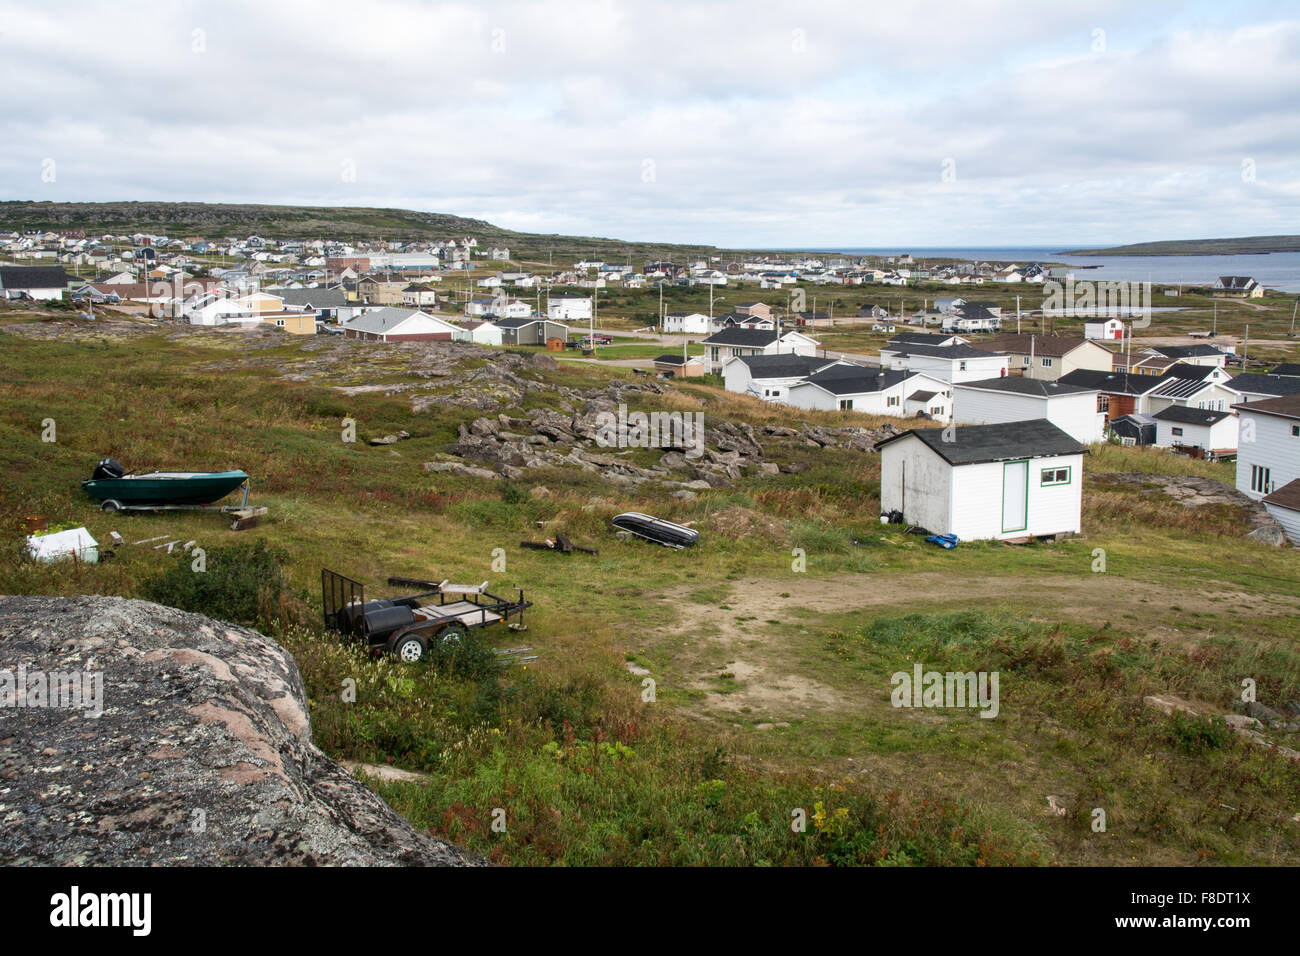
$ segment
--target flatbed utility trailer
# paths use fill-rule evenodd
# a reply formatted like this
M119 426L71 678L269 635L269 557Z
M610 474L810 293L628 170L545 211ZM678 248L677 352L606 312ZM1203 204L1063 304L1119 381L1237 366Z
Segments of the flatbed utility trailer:
M322 607L326 626L350 639L361 641L374 653L390 653L406 663L414 663L423 658L435 641L444 646L453 646L468 636L469 630L503 622L512 630L525 631L524 614L531 605L519 588L516 601L505 599L489 592L486 581L479 585L455 585L445 580L439 583L398 577L388 577L388 586L419 588L420 592L403 597L367 601L363 584L331 570L322 568Z

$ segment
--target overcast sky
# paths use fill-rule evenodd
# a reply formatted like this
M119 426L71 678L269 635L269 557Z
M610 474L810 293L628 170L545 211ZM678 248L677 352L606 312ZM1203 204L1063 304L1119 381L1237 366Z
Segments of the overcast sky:
M832 247L1083 244L1300 232L1300 4L1135 2L774 3L646 2L468 3L374 2L72 3L0 1L0 199L149 200L391 206L465 215L520 230L753 247Z

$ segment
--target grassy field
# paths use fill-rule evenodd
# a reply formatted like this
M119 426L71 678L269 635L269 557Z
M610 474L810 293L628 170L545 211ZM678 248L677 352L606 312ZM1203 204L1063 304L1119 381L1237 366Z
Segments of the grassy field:
M224 562L256 540L283 550L289 593L258 610L259 623L295 653L309 690L315 741L331 755L423 773L420 783L369 782L415 824L512 864L960 865L1300 863L1300 776L1283 755L1233 734L1217 715L1237 712L1242 679L1256 680L1260 702L1276 707L1300 697L1300 581L1296 552L1255 545L1241 512L1228 506L1187 508L1151 488L1106 480L1109 473L1187 474L1233 482L1232 468L1147 450L1100 446L1085 460L1085 536L1022 546L968 542L949 553L878 523L879 458L849 450L791 446L798 473L755 475L686 500L653 483L631 489L573 469L540 470L528 482L485 482L422 471L480 411L439 402L413 413L410 398L421 389L454 397L459 387L421 373L420 348L159 328L108 334L87 323L58 328L43 338L0 328L0 464L7 507L0 517L0 593L151 594L178 559L135 543L98 565L35 565L21 559L21 519L27 513L87 526L96 537L194 539ZM467 661L413 668L365 657L318 628L321 566L378 586L389 575L490 581L504 591L519 585L534 603L527 634L489 634L499 646L531 645L535 665L487 671ZM105 516L77 484L105 454L133 468L244 469L254 476L254 501L271 509L259 528L234 534L213 514ZM1000 672L1000 711L891 707L891 674L926 669ZM790 411L698 383L650 400L717 419L789 425ZM612 538L608 518L629 509L696 524L702 541L687 553ZM560 389L588 389L631 375L627 370L564 362L532 373L545 387L491 411L514 414L559 401ZM518 542L562 531L598 556L520 550ZM1177 695L1207 717L1167 716L1142 704L1151 695ZM849 412L799 415L817 425L881 423ZM1296 732L1265 728L1267 741L1297 748ZM372 447L365 440L405 429L410 440ZM357 421L358 443L341 441L344 417ZM358 681L355 703L339 696L344 678ZM57 440L41 440L52 418Z

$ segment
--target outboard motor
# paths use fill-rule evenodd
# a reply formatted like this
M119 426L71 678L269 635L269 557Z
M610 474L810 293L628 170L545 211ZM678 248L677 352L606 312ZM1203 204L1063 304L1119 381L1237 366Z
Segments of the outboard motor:
M121 478L125 475L125 471L121 465L117 460L110 458L105 458L97 463L92 476L92 480L113 479Z

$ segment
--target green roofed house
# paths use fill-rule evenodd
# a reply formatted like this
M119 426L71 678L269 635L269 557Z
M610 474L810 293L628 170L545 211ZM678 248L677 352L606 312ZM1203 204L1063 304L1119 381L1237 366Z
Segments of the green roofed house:
M1060 428L1045 419L994 424L911 430L880 442L882 514L901 513L903 521L937 534L953 534L964 540L1001 540L1076 534L1081 531L1082 464L1085 447Z

